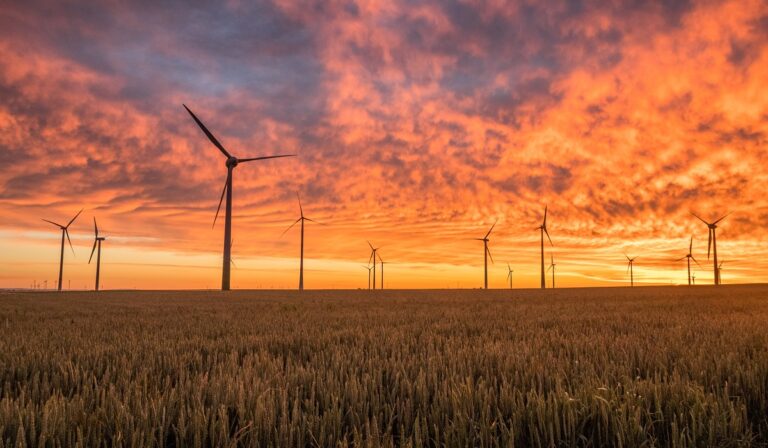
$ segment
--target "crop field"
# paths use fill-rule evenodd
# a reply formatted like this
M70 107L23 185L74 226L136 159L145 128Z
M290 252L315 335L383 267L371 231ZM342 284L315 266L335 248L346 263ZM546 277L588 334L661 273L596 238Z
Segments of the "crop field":
M339 291L133 292L0 293L0 446L546 446L765 446L768 441L768 286L696 287L667 287L539 290Z

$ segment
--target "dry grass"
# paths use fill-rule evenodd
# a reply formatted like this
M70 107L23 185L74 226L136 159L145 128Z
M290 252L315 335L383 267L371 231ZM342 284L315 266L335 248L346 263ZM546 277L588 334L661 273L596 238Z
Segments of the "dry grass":
M726 287L603 289L509 292L458 291L312 292L175 292L37 293L0 295L0 446L209 446L764 446L768 440L768 286Z

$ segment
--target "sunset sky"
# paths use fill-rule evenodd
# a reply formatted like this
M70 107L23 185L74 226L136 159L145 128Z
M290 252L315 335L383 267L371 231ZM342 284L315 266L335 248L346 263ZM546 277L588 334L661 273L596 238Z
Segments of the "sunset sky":
M733 211L717 230L723 283L768 282L768 1L567 1L563 2L441 1L229 1L223 6L198 1L74 2L1 1L0 10L0 287L24 287L47 280L52 289L58 272L60 231L40 218L64 222L85 208L70 230L76 254L65 252L64 287L92 288L95 267L88 264L95 215L104 234L102 277L104 288L217 288L220 284L223 220L211 225L226 175L225 160L181 106L186 103L233 154L241 158L295 152L298 158L241 164L234 172L233 288L295 288L298 280L299 229L280 235L298 216L297 191L302 195L306 215L326 225L306 224L306 288L366 288L367 239L382 248L387 288L482 287L482 237L497 219L491 242L490 287L504 287L509 262L514 270L515 288L539 286L539 231L544 205L549 204L549 227L560 286L626 285L626 253L636 257L635 281L648 284L685 284L684 254L693 235L697 283L712 283L712 262L707 260L707 229L689 211L711 220Z

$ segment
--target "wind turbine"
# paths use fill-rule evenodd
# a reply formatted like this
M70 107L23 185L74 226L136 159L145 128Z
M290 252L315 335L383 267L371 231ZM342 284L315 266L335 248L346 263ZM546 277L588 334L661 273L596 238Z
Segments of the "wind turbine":
M488 289L488 258L490 257L492 264L493 260L488 247L489 237L497 221L496 221L489 230L486 235L482 238L475 238L475 240L483 241L484 245L484 289Z
M371 287L371 270L373 269L371 266L367 266L363 265L362 267L368 270L368 288L370 291Z
M677 261L682 261L683 259L687 259L688 279L688 283L689 287L692 283L691 268L691 258L698 266L703 268L695 258L692 254L692 238L691 236L689 247L689 251L687 255L676 260Z
M374 248L372 244L368 241L367 241L372 251L368 262L370 266L371 262L372 262L373 275L373 290L376 290L376 264L377 250L380 248Z
M508 273L507 280L509 280L510 289L513 289L513 272L514 272L511 268L511 267L508 262Z
M692 275L693 286L694 284L695 286L695 281L696 277L694 272Z
M690 213L708 226L709 233L708 252L708 260L710 256L710 249L714 254L714 284L719 286L720 280L716 242L716 232L717 224L731 214L732 212L725 215L713 222L707 222L697 215L692 212Z
M548 272L551 268L552 274L552 287L554 290L555 286L555 269L556 265L554 261L553 255L551 255L551 263L547 270Z
M225 164L227 168L227 176L219 203L217 209L213 224L214 226L223 201L226 193L224 242L222 272L222 290L230 290L231 247L232 233L231 229L232 217L232 184L233 170L238 164L247 162L277 158L288 157L294 157L296 154L276 155L240 159L230 154L216 138L187 106L183 105L184 107L211 142L227 158Z
M94 218L94 224L95 238L93 248L88 262L90 265L94 252L98 248L96 264L96 279L95 290L99 291L100 266L100 262L101 246L102 242L107 238L103 237L100 237L95 217Z
M283 232L282 236L296 224L300 222L301 224L301 232L300 255L300 267L299 286L299 290L302 291L304 290L303 272L304 260L304 222L308 221L320 224L322 224L304 216L303 214L303 210L299 194L297 192L297 198L299 203L300 211L300 217Z
M544 218L542 223L539 227L541 234L541 277L540 275L541 283L541 289L546 289L545 276L544 248L544 234L546 234L551 246L553 246L552 241L548 233L546 225L547 219L547 207L545 204L545 209Z
M722 260L718 266L718 276L719 284L722 284L722 280L721 276L722 266L725 260Z
M72 246L70 237L68 231L69 226L72 224L83 210L82 208L68 223L65 227L55 222L44 219L41 219L44 221L54 225L60 228L62 232L61 242L60 259L60 264L57 288L60 292L62 289L63 266L64 260L64 250L65 236L69 244L74 256L74 250Z
M626 259L627 257L628 263L627 272L630 273L631 283L631 287L635 286L634 285L633 270L634 261L635 261L637 257L630 258L630 257L625 254Z
M381 257L379 253L378 255L379 259L381 268L381 272L380 287L381 290L384 290L384 265L385 263Z

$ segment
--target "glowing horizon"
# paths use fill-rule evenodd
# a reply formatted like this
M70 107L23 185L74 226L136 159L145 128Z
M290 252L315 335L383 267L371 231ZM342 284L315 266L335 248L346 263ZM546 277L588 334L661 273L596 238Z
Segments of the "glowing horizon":
M328 225L306 224L305 287L310 288L367 288L368 240L383 248L386 288L481 288L484 248L478 239L498 220L488 246L496 263L489 266L489 287L506 288L507 262L513 266L515 287L539 287L539 226L545 204L550 208L548 224L557 265L557 287L628 285L624 252L635 258L635 284L687 284L684 256L693 235L697 284L712 284L712 261L707 259L707 229L690 212L711 220L734 211L718 228L717 245L724 283L768 282L768 168L768 92L768 5L760 1L721 1L675 5L572 2L556 4L473 2L228 2L224 5L95 5L81 9L43 0L3 6L0 16L0 196L0 288L23 287L48 279L50 289L57 278L60 231L40 218L61 222L86 209L70 229L77 258L66 248L63 286L93 287L94 267L86 263L93 243L93 215L105 237L101 277L104 288L219 288L224 226L211 226L226 174L223 158L181 106L185 102L236 157L297 153L297 158L248 163L234 171L232 288L296 288L298 283L299 230L280 235L299 215L295 192L301 192L305 215Z

